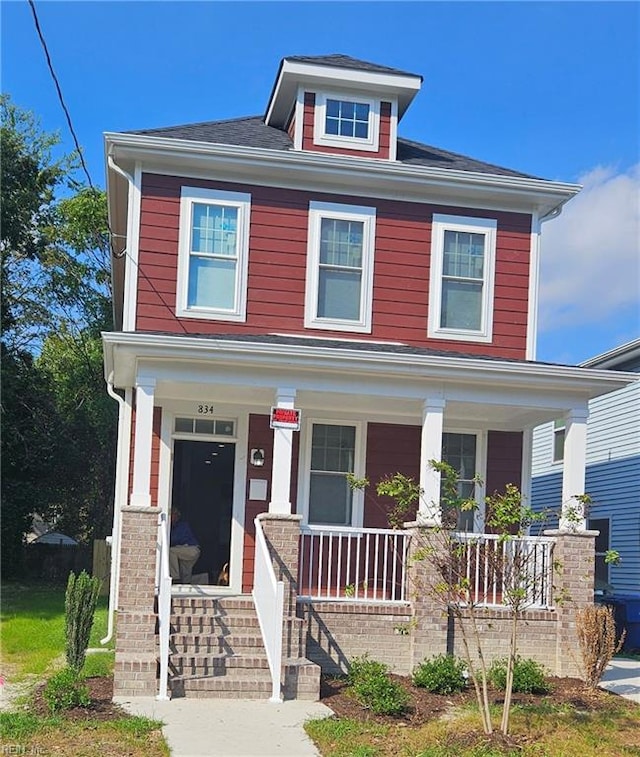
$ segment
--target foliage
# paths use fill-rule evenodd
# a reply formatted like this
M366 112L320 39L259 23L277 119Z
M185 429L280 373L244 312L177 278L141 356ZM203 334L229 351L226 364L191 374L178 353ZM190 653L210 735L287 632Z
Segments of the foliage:
M69 668L64 668L52 676L47 682L43 691L43 696L49 707L51 713L56 714L63 710L79 707L87 707L90 703L90 699L88 689L76 670Z
M414 685L424 688L431 692L441 694L452 694L464 690L467 685L467 673L464 661L452 655L439 655L430 660L425 659L413 672L412 678Z
M550 689L543 666L535 660L530 658L522 658L517 656L514 663L512 688L513 692L539 694L549 693ZM505 691L507 683L508 660L503 658L494 660L489 670L489 679L495 688Z
M408 696L402 686L389 677L388 668L385 664L372 660L365 656L353 658L351 662L348 677L350 690L358 701L365 707L372 710L376 714L394 715L405 711L408 703Z
M616 628L613 608L605 605L589 605L576 613L576 631L578 639L582 671L587 685L591 688L596 688L602 677L606 668L615 654L620 651L624 643L626 631L622 632L620 638L616 644Z
M102 377L100 332L111 328L109 277L109 243L105 192L81 186L73 177L77 162L74 156L52 157L59 144L58 135L43 133L36 118L3 96L0 101L1 129L1 218L0 237L2 300L2 487L2 567L4 575L20 575L21 544L34 511L83 542L108 533L113 486L114 444L117 407L106 395Z
M77 577L72 571L69 576L65 597L65 622L66 658L69 667L79 674L83 667L89 642L96 606L101 584L97 577L90 576L83 570Z
M393 499L394 504L388 515L388 519L392 528L399 528L406 519L408 514L414 506L418 503L421 491L419 485L415 483L412 479L400 473L397 473L392 476L383 478L377 485L377 492L379 496L387 496Z

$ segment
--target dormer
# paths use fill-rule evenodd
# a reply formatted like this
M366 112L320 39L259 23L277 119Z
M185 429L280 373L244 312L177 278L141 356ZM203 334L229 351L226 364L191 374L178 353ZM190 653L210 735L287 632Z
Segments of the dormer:
M325 56L291 56L283 59L269 101L265 118L266 125L287 131L296 150L389 160L396 160L397 125L422 84L422 76L336 54Z

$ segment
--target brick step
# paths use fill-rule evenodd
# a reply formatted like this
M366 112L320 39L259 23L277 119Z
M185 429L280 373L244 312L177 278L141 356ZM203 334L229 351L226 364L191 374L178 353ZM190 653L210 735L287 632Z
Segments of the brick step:
M254 699L266 699L270 697L272 689L271 677L266 670L263 677L259 670L253 676L242 679L234 679L226 676L220 677L203 676L199 677L190 677L180 676L172 678L170 682L171 693L174 697L197 698L231 698Z
M173 633L170 638L170 648L179 653L206 654L213 654L225 651L231 647L248 648L253 648L264 651L263 639L259 633L239 633L235 634L195 633Z
M192 625L215 626L225 627L229 626L250 627L260 627L257 615L208 614L198 614L186 613L184 614L171 614L170 619L170 625Z
M173 613L180 614L207 614L213 612L218 613L255 614L255 607L252 599L238 598L173 598L171 605Z
M256 670L268 669L268 661L265 655L236 655L222 654L200 655L173 653L170 656L170 666L178 674L184 676L204 676L208 675L219 676L228 675L234 677L243 677L248 672L252 673Z

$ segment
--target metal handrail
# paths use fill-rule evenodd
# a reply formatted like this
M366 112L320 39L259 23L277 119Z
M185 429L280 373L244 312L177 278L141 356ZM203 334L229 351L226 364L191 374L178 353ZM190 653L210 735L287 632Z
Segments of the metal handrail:
M268 660L272 682L272 695L269 701L277 703L282 702L281 687L282 644L284 609L284 582L277 580L265 536L259 518L255 518L254 522L256 535L254 568L254 583L252 593Z
M159 689L156 699L161 700L168 700L168 678L170 623L171 605L171 588L172 584L169 567L169 545L167 529L167 513L160 513L158 525L158 549L159 553L158 558L159 571L158 584L158 610L160 666Z

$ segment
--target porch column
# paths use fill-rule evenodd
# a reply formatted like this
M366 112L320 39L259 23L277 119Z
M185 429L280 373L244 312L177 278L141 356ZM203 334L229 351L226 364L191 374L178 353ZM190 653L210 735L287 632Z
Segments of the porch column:
M429 460L441 461L442 457L443 418L444 414L445 400L441 397L432 397L426 399L423 404L420 464L420 486L423 493L419 505L417 515L417 522L423 526L436 526L441 524L440 495L440 473L429 466Z
M146 507L151 505L150 485L151 479L151 461L155 379L141 377L136 381L135 434L133 469L133 480L130 505Z
M563 469L562 500L562 509L559 526L561 531L583 531L587 528L583 504L576 497L585 493L586 444L588 411L587 405L570 411L565 418L565 431Z
M293 430L285 428L274 428L274 435L271 491L271 499L269 506L269 513L291 514L290 488L291 470L292 464ZM278 388L275 405L279 408L293 409L296 392L294 388Z

